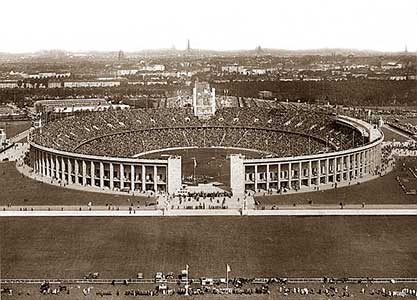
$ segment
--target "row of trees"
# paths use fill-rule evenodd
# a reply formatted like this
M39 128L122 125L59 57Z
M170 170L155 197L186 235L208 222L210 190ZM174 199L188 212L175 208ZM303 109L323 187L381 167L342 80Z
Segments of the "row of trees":
M323 81L317 82L295 81L290 82L272 81L244 82L213 84L217 91L229 90L227 94L244 97L259 97L259 91L273 91L273 98L283 101L295 101L310 102L321 101L325 102L329 101L332 104L355 105L359 106L372 105L378 106L399 105L405 105L412 106L417 105L417 82L414 80L401 81L379 80L350 80L346 81Z

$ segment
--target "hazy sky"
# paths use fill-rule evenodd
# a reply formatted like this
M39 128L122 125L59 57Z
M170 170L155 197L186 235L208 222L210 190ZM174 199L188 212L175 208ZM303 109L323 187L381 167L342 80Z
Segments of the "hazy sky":
M2 0L0 7L0 52L23 52L43 49L88 50L118 50L131 51L144 49L169 48L174 45L178 49L185 49L187 39L191 39L191 48L198 48L222 50L241 49L254 49L258 44L265 48L306 49L329 47L367 49L390 51L403 51L407 43L409 51L417 51L417 0L227 0L12 0Z

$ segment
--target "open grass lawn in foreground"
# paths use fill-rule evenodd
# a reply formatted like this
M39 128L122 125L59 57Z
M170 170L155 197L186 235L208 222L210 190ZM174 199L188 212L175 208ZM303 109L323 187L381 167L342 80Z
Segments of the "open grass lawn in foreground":
M233 276L264 276L317 277L324 276L417 277L417 223L415 217L359 217L334 217L181 217L160 218L156 217L126 218L75 218L48 217L0 218L0 243L2 278L78 278L89 272L100 272L102 278L131 278L141 271L148 279L158 271L178 273L186 264L190 264L190 276L224 276L225 264L230 264L233 271Z

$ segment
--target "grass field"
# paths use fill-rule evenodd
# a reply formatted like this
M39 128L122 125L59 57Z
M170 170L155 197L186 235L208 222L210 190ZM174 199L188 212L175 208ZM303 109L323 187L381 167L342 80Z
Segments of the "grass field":
M10 121L6 122L4 121L0 121L0 128L6 129L6 134L7 138L11 138L12 137L19 133L20 133L30 128L31 126L31 121Z
M34 205L87 205L90 201L95 205L104 205L108 203L115 205L129 205L131 201L142 204L150 200L146 197L114 195L73 190L66 188L51 185L30 179L20 174L16 169L14 161L6 163L0 163L0 205L6 205L10 203L13 205L25 205L29 206Z
M234 276L319 276L332 276L417 277L417 234L417 223L415 217L193 217L171 218L25 218L0 218L1 262L2 278L33 278L44 277L63 278L80 277L89 272L100 272L103 278L123 278L135 276L137 272L143 272L147 279L159 271L178 273L186 264L190 264L190 276L224 276L225 264L230 264Z
M405 142L409 140L405 137L391 130L384 127L382 127L382 130L384 134L384 141L388 141Z

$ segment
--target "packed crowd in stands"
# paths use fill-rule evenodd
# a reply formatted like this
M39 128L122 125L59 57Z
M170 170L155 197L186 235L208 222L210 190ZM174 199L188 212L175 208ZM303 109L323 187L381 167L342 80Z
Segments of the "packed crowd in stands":
M44 128L36 130L31 137L35 143L60 150L78 153L124 157L129 157L146 151L178 147L212 147L216 146L246 148L260 150L276 156L294 156L306 154L315 154L332 150L343 150L360 145L366 141L359 138L360 134L356 132L356 138L353 130L337 125L331 113L322 110L318 107L299 104L283 104L279 107L275 108L252 107L248 108L222 108L217 110L214 117L207 119L200 119L194 116L191 108L112 110L101 112L93 112L71 117L48 123Z

